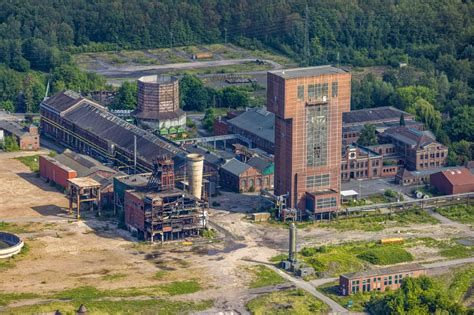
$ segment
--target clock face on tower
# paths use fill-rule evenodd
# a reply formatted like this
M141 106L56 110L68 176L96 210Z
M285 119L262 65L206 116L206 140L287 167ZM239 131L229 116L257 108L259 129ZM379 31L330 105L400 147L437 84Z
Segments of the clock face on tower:
M349 155L349 159L355 159L356 157L356 152L350 152Z

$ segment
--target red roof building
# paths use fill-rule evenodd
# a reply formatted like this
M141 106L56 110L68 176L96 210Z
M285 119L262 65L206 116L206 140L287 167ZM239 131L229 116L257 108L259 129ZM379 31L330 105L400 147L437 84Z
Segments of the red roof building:
M455 194L463 193L474 192L474 176L469 169L465 168L460 169L446 170L431 175L430 180L431 185L444 194L448 195Z

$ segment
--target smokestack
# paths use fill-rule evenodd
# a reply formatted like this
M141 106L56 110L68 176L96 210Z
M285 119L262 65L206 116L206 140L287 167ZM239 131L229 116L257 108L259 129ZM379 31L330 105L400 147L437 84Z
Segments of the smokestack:
M289 261L293 263L295 263L297 259L296 258L297 253L296 250L296 227L294 223L292 223L290 224L289 235Z
M202 197L202 182L203 172L204 156L196 153L192 153L187 155L187 170L189 178L189 183L190 193L199 199L203 198Z

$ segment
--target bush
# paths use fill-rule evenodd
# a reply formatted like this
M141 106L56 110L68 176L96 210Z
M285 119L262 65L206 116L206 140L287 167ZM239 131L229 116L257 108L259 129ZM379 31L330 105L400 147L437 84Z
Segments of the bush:
M408 252L402 248L397 246L376 246L378 247L371 248L356 256L361 259L377 265L388 265L400 263L404 262L413 261L413 256Z

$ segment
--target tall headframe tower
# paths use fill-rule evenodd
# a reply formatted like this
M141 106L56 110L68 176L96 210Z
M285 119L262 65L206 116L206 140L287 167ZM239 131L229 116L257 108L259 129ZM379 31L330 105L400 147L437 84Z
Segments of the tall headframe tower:
M330 66L312 67L281 70L269 72L267 78L267 109L275 114L275 193L279 195L288 194L287 206L301 210L307 210L308 214L320 217L337 210L340 202L340 176L341 154L342 113L350 110L351 75L344 70Z

